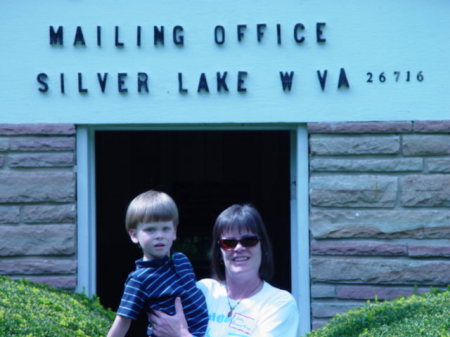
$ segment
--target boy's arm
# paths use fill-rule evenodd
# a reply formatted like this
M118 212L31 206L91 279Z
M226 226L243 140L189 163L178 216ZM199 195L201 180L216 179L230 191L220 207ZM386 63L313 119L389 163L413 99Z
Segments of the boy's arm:
M117 315L108 333L107 337L125 337L126 334L130 326L131 320L130 318L122 317L124 316Z

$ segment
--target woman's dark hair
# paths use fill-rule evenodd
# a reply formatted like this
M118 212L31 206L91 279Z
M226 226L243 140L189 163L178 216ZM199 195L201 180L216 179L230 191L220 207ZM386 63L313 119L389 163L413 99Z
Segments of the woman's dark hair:
M266 228L258 211L252 205L246 204L234 204L223 211L217 218L213 228L211 252L212 266L212 276L216 279L221 281L225 280L225 269L222 258L221 250L218 243L223 233L235 230L242 232L246 231L257 235L260 240L261 248L261 263L259 271L260 278L268 282L272 278L273 272L273 259L271 243L268 237Z

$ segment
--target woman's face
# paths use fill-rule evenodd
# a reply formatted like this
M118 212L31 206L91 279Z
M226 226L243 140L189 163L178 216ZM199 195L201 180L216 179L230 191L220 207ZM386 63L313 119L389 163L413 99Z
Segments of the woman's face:
M227 277L242 276L246 276L250 280L255 277L259 278L259 271L262 257L261 244L259 241L253 247L245 246L246 243L244 240L244 244L240 242L233 248L226 249L221 246L221 251L225 268L225 273ZM220 239L229 239L240 240L246 238L251 238L246 241L251 242L254 237L257 237L256 234L246 231L231 230L224 233L220 236Z

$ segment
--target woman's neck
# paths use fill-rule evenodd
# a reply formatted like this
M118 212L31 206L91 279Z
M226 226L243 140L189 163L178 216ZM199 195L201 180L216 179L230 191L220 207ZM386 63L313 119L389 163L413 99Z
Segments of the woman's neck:
M238 300L245 298L248 298L259 292L263 285L263 282L259 276L256 276L250 279L248 278L243 278L231 277L227 276L226 281L227 294L231 299Z

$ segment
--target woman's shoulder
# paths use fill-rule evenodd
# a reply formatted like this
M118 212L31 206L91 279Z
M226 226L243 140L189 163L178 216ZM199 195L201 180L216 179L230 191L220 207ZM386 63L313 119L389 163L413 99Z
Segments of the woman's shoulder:
M267 282L264 282L264 284L263 288L260 293L260 295L271 301L273 301L279 303L293 303L295 304L296 302L293 296L289 291L278 288L274 286Z
M221 283L214 279L210 278L204 278L197 281L197 285L200 286L210 289L215 288L222 286Z
M205 278L198 281L197 282L197 287L202 290L203 293L213 295L213 294L218 295L225 291L225 287L222 283L217 280L210 278Z

